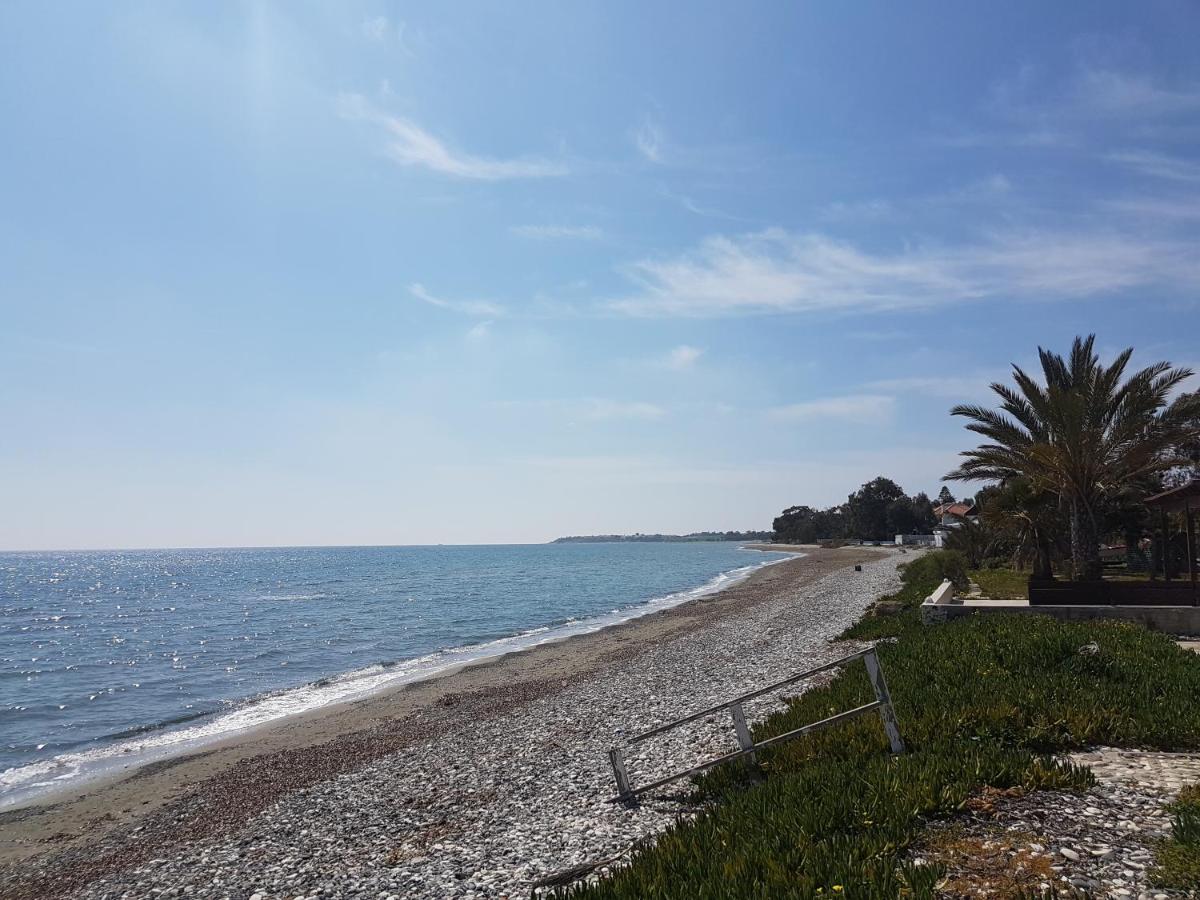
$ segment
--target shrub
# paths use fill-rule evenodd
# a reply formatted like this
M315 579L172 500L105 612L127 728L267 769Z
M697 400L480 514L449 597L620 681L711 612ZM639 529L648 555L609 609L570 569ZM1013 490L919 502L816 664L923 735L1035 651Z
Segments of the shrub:
M958 550L936 550L925 553L904 567L901 573L901 580L906 585L918 585L929 588L926 593L932 592L943 580L950 580L957 590L966 591L969 585L968 571L969 567L967 557Z

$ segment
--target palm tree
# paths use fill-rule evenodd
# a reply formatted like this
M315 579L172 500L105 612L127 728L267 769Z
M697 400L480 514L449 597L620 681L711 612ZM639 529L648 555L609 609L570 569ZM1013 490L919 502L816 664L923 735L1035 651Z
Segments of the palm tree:
M982 509L981 520L985 524L1010 540L1015 563L1031 562L1033 578L1046 579L1051 577L1051 558L1054 551L1054 531L1061 531L1061 516L1057 496L1049 491L1036 489L1029 478L1022 476L1005 481L992 495Z
M1176 388L1194 373L1160 361L1122 380L1133 349L1125 349L1107 368L1098 361L1093 336L1075 339L1068 359L1039 347L1044 386L1014 364L1013 377L1017 389L998 382L990 385L1001 401L999 411L973 405L957 405L951 413L971 420L967 427L989 441L963 454L964 462L946 478L953 480L993 480L1002 482L1025 475L1035 491L1053 492L1069 518L1073 576L1084 581L1101 577L1099 551L1099 511L1104 498L1124 486L1182 463L1180 448L1200 434L1200 394L1185 394L1169 399Z

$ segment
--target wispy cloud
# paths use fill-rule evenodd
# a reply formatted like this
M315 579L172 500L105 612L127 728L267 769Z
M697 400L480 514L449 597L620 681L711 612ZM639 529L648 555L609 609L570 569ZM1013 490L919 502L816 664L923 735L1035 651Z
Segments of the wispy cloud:
M599 240L605 236L603 230L595 226L547 225L520 225L509 228L512 234L525 238L551 240L559 239Z
M693 252L675 258L640 260L625 270L641 289L607 304L611 309L633 315L714 316L758 313L913 309L988 298L1080 298L1151 285L1193 290L1200 285L1200 262L1190 241L1152 238L1133 234L1024 231L996 234L982 242L954 247L938 246L907 248L895 253L872 252L821 234L794 234L778 228L741 236L708 238Z
M468 342L476 344L487 341L491 335L492 320L484 320L479 322L469 329L465 337Z
M381 42L388 36L390 28L388 17L382 16L366 18L361 24L360 29L364 37L375 42Z
M568 174L566 164L536 157L524 157L512 159L498 159L474 155L455 150L411 120L381 111L360 94L344 94L339 99L339 112L345 118L372 122L381 127L387 136L385 151L389 158L402 166L423 168L446 175L469 179L490 181L513 179L556 177Z
M1165 86L1149 74L1085 65L1079 69L1068 96L1079 110L1098 115L1142 118L1190 113L1200 109L1200 85L1192 84L1177 87Z
M664 136L662 130L655 121L647 117L633 133L633 141L639 153L647 160L653 163L661 163L663 159L663 150Z
M704 353L703 349L688 345L679 345L668 352L663 362L664 367L677 371L682 371L692 368Z
M1200 196L1185 194L1166 198L1149 196L1131 196L1105 201L1103 205L1121 214L1160 221L1178 220L1183 221L1200 219Z
M415 297L431 305L436 307L470 315L492 318L503 316L506 312L503 306L489 301L471 300L450 300L438 297L430 293L420 283L414 283L409 286L409 292Z
M780 421L801 422L831 420L862 424L870 424L891 418L894 411L895 401L891 396L879 394L859 394L825 398L777 407L769 411L770 417Z
M1112 153L1108 155L1108 160L1128 167L1144 175L1175 181L1189 183L1200 183L1200 165L1193 161L1151 151L1140 150Z

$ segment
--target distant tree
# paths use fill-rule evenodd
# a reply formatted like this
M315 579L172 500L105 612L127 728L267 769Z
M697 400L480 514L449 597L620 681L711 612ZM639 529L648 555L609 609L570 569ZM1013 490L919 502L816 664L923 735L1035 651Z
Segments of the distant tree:
M889 504L886 511L887 530L890 535L903 534L929 534L936 523L931 502L926 494L920 493L912 497L902 497Z
M888 510L897 500L909 501L901 487L890 479L880 476L865 484L856 492L849 497L845 506L851 536L866 540L884 540L889 539L899 532L889 531Z
M920 492L912 497L912 503L916 520L915 528L913 533L930 534L937 523L937 519L933 511L933 504L925 492Z
M786 509L773 521L774 538L777 542L801 544L813 543L825 536L820 533L818 517L821 513L809 506L794 506Z
M939 505L953 504L955 501L955 497L949 490L947 486L943 485L938 495L937 501Z

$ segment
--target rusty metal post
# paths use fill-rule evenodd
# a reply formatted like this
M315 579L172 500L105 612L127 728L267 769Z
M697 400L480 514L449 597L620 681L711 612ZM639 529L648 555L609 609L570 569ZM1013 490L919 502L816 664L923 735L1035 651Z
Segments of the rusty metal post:
M864 658L864 663L876 697L879 704L879 714L890 745L891 751L896 754L905 753L905 748L900 735L890 696L878 658L876 649L872 649Z

